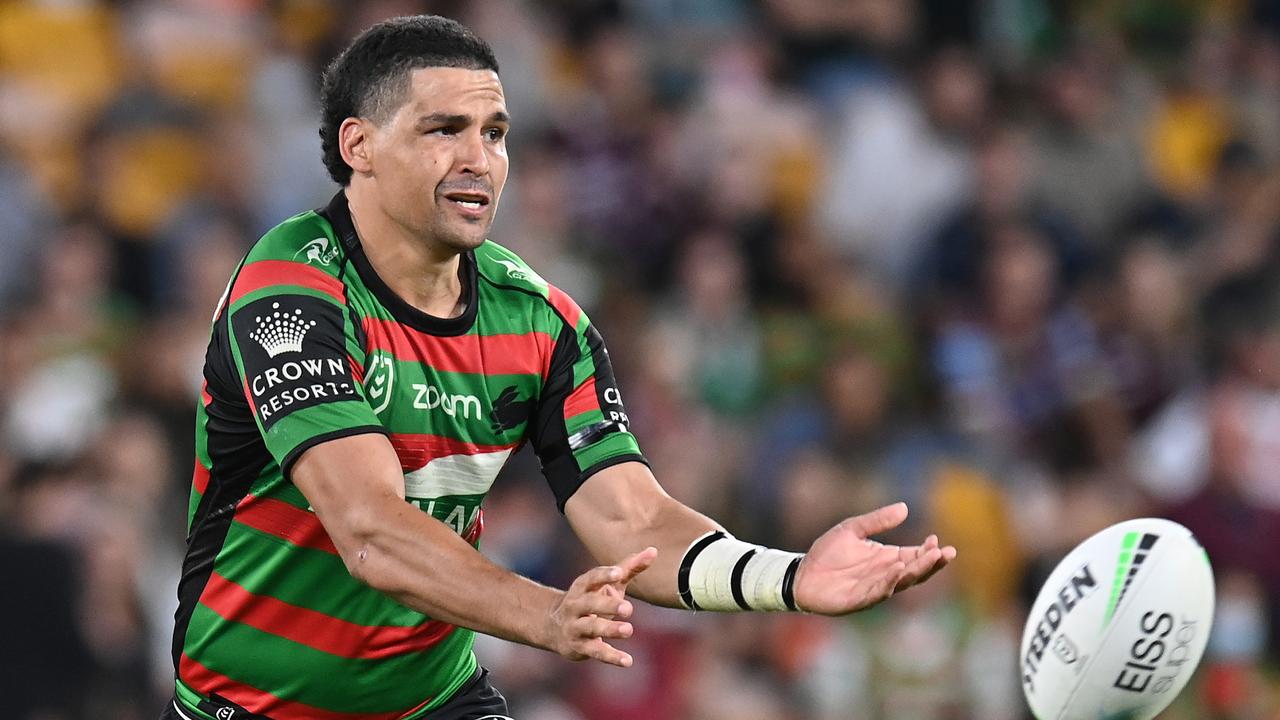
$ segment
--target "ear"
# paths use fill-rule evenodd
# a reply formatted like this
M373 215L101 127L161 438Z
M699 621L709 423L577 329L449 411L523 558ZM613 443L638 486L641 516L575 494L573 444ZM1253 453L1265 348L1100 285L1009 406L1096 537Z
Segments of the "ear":
M359 118L349 117L343 121L339 128L338 135L340 153L343 159L352 169L354 173L368 173L372 171L371 157L371 140L367 121Z

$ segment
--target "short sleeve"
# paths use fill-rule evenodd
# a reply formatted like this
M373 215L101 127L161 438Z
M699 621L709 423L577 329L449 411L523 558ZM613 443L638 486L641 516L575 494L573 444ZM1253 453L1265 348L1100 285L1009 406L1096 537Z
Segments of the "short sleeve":
M532 443L560 509L588 477L607 467L629 461L646 462L629 427L629 421L603 338L580 309L553 287L552 300L565 321L553 350L546 382L538 402L530 432Z
M262 261L246 265L233 283L225 317L237 374L266 446L287 477L292 463L307 449L325 441L368 432L385 432L367 401L359 381L360 367L351 355L362 352L344 302L343 283L314 267L286 261Z

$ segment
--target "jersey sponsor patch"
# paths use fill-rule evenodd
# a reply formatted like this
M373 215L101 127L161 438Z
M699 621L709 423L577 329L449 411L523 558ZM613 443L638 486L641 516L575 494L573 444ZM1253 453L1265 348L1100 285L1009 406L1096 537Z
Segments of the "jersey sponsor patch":
M305 295L280 295L257 300L237 310L232 317L232 327L241 356L249 397L265 431L290 412L325 403L359 398L345 349L343 321L340 308L328 301Z

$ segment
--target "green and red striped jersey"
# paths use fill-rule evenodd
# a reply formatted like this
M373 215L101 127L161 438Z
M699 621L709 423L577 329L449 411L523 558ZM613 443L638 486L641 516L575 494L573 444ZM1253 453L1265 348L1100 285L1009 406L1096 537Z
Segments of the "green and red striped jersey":
M618 462L643 461L627 420L602 339L578 306L509 251L489 241L460 259L466 311L456 318L431 317L404 302L377 276L360 246L343 192L327 208L297 215L270 231L251 249L228 286L214 318L196 424L196 459L173 649L179 707L190 717L210 718L196 706L216 694L253 712L281 720L421 717L451 695L476 669L472 632L419 614L352 578L303 494L289 480L290 465L307 449L330 439L370 432L386 433L402 464L407 500L477 545L483 526L482 501L506 459L524 442L532 444L560 508L588 476Z

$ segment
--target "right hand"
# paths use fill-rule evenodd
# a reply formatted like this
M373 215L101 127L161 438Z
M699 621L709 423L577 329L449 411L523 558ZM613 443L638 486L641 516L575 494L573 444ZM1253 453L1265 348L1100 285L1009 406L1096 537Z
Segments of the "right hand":
M549 616L551 649L573 661L592 659L625 668L632 665L632 657L608 644L605 639L624 639L633 636L633 626L627 620L633 612L633 604L625 598L626 585L640 573L651 566L657 555L657 548L650 547L628 557L616 565L596 567L577 577Z

